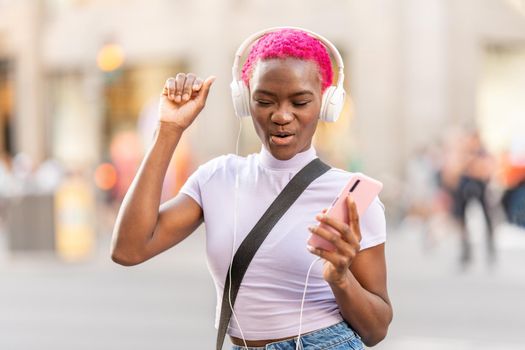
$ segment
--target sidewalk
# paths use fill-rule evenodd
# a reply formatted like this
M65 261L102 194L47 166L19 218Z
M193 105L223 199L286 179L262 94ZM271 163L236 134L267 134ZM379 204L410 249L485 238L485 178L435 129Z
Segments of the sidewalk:
M215 291L204 260L203 235L196 232L194 237L189 238L179 246L143 264L133 267L122 267L112 262L109 257L109 235L105 242L100 242L100 251L95 259L87 263L67 265L49 256L20 256L6 260L5 256L0 258L0 350L31 350L35 349L66 350L85 350L212 349L215 338L215 330L213 326L213 314L215 306Z
M389 292L394 305L394 319L387 339L376 348L380 350L425 349L485 350L492 349L525 349L525 342L522 337L522 331L525 326L525 304L521 301L525 292L525 270L523 266L525 251L525 231L505 225L497 228L498 259L496 265L491 267L486 263L484 240L480 229L473 233L473 247L474 261L468 269L462 270L458 265L459 247L456 235L452 233L442 238L434 248L429 250L423 249L422 238L418 232L399 232L388 242L389 282Z
M203 227L180 245L141 265L129 268L114 264L109 258L109 235L99 243L99 251L95 259L81 264L67 265L49 256L25 256L7 257L0 243L0 349L13 350L51 349L56 350L79 350L214 349L215 331L213 324L216 292L205 265ZM462 272L457 266L458 246L454 234L445 235L431 250L423 250L421 235L416 230L401 232L391 231L387 246L389 289L394 306L394 320L387 339L375 348L381 350L422 349L452 349L456 350L521 349L525 347L521 334L525 326L525 304L521 301L525 293L525 232L509 226L498 227L499 260L495 268L488 268L484 261L482 236L475 234L474 262L470 269Z

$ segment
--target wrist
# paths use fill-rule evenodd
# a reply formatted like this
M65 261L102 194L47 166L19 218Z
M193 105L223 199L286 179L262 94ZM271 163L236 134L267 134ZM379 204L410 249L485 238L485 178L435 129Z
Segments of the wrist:
M173 122L171 122L159 120L155 132L155 137L160 137L158 136L164 135L172 137L175 136L179 136L183 133L185 129Z
M178 125L172 122L158 121L153 138L153 147L157 147L165 148L169 150L169 152L173 152L178 143L182 136L184 129Z
M352 277L351 273L348 269L345 274L338 279L333 281L328 282L328 283L332 289L333 290L344 290L348 289L351 285Z

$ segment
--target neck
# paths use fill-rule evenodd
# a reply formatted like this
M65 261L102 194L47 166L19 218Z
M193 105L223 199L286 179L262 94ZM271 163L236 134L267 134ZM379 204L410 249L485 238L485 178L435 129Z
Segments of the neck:
M274 157L263 145L259 154L259 158L261 163L264 167L276 170L294 170L299 169L306 165L309 162L317 157L317 155L314 147L312 146L308 149L302 152L297 153L291 158L287 160L280 160Z

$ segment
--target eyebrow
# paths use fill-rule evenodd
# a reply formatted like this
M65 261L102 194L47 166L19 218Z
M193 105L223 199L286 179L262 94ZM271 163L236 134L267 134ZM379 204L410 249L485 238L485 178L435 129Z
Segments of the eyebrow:
M301 90L290 95L290 97L294 97L307 94L310 95L314 95L313 92L312 92L308 90ZM276 97L277 95L269 91L265 90L258 89L254 91L254 95L255 94L259 93Z

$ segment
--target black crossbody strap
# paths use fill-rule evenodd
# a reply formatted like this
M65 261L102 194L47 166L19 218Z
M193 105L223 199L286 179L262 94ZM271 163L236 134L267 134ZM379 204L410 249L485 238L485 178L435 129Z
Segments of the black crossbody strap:
M234 305L239 288L245 273L250 263L258 249L269 233L274 226L308 186L317 178L330 169L330 167L324 163L317 157L304 167L294 176L268 208L240 245L234 256L231 268L231 304ZM228 270L224 287L216 346L216 350L221 350L226 334L232 312L229 303L229 298L230 274Z

